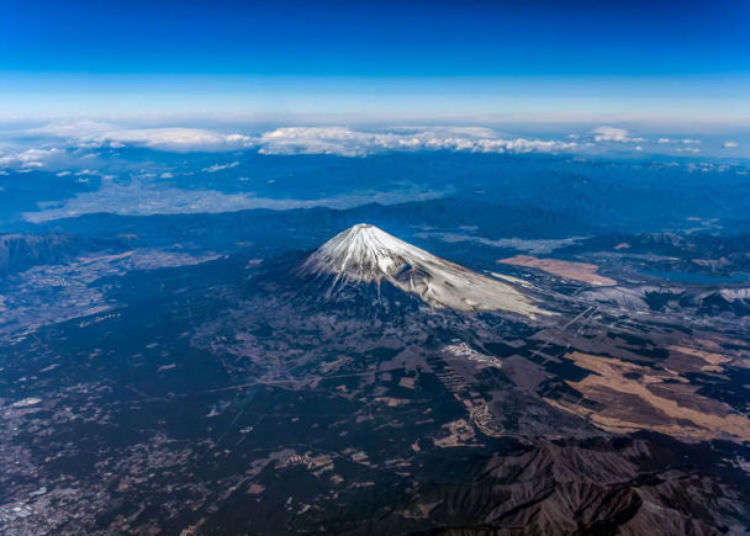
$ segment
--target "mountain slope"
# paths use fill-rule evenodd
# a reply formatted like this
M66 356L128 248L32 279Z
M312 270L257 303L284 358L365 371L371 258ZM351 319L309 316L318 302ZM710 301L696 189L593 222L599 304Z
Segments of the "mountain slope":
M419 296L423 301L436 308L447 308L464 311L475 310L502 310L517 313L531 318L550 313L535 306L529 298L511 286L481 275L471 270L441 258L397 238L372 225L362 223L354 226L336 235L311 254L302 264L299 270L301 274L319 277L333 277L329 293L334 293L343 286L360 283L374 283L378 285L385 281L402 290Z

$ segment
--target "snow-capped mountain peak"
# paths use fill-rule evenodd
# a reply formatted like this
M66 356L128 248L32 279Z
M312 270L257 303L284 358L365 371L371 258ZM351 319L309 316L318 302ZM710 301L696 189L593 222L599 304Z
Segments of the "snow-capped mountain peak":
M303 266L306 271L318 274L322 273L333 274L351 282L374 282L395 274L406 264L411 264L416 260L429 256L430 254L395 237L370 224L362 223L353 226L335 236L317 249L305 262Z
M469 269L441 258L408 243L370 224L362 223L353 226L330 239L305 259L300 268L301 273L314 276L333 277L331 288L332 293L343 285L361 283L380 283L385 281L404 291L418 295L422 300L434 307L446 307L458 310L506 310L532 317L546 312L533 305L530 299L512 286L479 274Z

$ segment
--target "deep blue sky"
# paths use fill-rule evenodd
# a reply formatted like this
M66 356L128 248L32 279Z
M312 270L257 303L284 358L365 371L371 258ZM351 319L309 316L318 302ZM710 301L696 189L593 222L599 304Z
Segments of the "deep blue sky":
M724 118L747 113L750 67L750 1L686 2L300 2L152 1L109 2L91 1L51 2L5 1L0 19L0 97L5 105L24 112L37 106L61 114L67 105L76 114L87 106L100 111L117 110L117 97L126 98L129 106L155 111L161 98L170 100L171 111L209 110L224 93L226 109L334 112L338 101L345 113L374 97L382 108L423 104L425 115L453 102L457 112L486 113L509 111L515 106L528 113L568 107L604 114L610 106L613 113L656 113L663 102L677 114L681 105L703 115ZM445 95L431 103L420 98L437 93Z

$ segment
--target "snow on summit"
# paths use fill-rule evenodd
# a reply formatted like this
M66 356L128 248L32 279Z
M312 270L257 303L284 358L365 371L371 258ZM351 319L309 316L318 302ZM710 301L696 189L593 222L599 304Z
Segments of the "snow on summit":
M414 293L431 306L441 308L445 307L458 310L504 310L532 317L538 314L550 314L534 305L529 298L511 286L479 274L469 269L441 258L408 243L370 224L360 223L338 234L322 245L301 264L301 272L312 276L334 276L332 290L338 285L362 283L380 283L384 280L406 292Z
M404 263L410 263L417 258L429 257L430 254L385 232L373 225L362 223L353 226L335 236L324 244L305 261L304 266L309 272L334 274L348 281L365 282L372 282L397 273Z

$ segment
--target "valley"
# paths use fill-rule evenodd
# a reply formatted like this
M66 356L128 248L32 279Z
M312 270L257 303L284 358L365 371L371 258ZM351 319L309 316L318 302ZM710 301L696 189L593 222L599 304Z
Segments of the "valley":
M1 476L0 528L14 534L133 533L217 534L226 532L309 534L319 532L416 534L430 526L439 534L481 534L477 520L506 531L523 524L530 533L560 533L579 525L590 531L612 526L623 532L645 530L658 508L675 532L708 532L744 525L747 518L741 498L747 489L745 444L750 438L744 382L750 350L743 316L685 316L685 311L704 311L709 290L640 283L605 286L513 265L505 274L468 270L377 230L375 243L352 230L313 252L293 253L257 260L257 252L181 257L177 263L132 266L132 254L90 255L80 262L82 275L95 268L101 275L81 280L105 295L109 309L7 335L4 345L0 455L12 470ZM630 277L607 266L604 273L620 280ZM480 295L489 297L482 305L467 307ZM675 296L657 303L653 293Z

